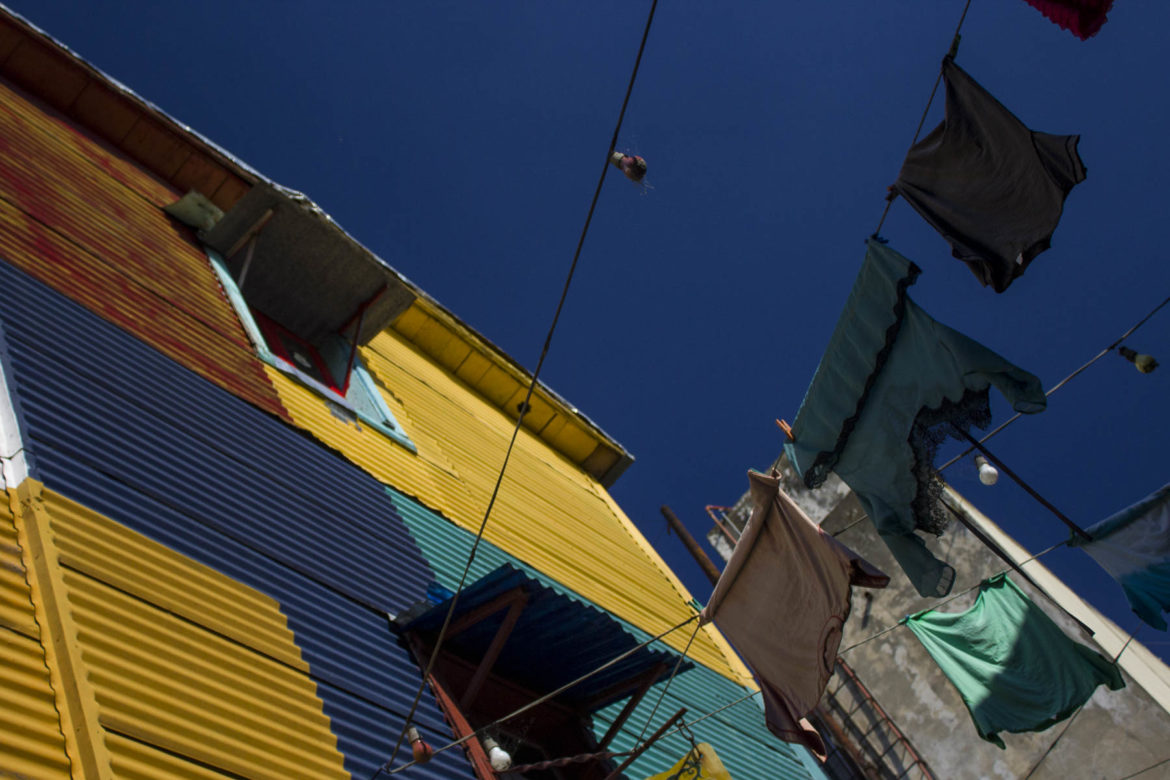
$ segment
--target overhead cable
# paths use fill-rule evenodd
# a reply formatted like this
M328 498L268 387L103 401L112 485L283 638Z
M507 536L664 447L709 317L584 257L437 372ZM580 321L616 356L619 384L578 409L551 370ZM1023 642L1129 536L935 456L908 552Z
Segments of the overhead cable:
M398 753L434 666L486 528L501 487L506 469L532 398L575 274L579 259L605 180L636 79L658 1L652 0L651 6L627 88L600 175L557 306L523 402L519 405L517 419L496 481L472 546L462 575L450 603L423 675L391 755L383 767L391 765Z

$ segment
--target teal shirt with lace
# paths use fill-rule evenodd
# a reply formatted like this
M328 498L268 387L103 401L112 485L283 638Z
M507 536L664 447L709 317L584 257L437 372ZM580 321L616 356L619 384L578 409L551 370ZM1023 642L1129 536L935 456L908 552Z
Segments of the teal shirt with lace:
M934 477L932 459L938 443L958 428L986 427L990 420L987 391L994 385L1018 412L1033 413L1044 409L1047 401L1038 379L973 340L931 318L905 294L919 273L918 267L890 247L870 239L865 260L793 425L793 441L785 445L789 458L809 487L817 487L834 470L853 490L884 541L919 593L926 597L946 595L954 582L954 568L934 557L915 530L939 533L946 524L937 500L941 487Z

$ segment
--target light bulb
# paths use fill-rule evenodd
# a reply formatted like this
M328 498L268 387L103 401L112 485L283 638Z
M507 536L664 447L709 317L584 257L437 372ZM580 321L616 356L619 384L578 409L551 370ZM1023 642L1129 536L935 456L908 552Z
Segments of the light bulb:
M988 486L996 484L999 474L997 470L987 460L984 456L979 455L974 458L978 471L978 475L981 483Z
M433 756L433 748L423 740L417 728L411 726L407 732L407 738L411 745L413 760L417 763L421 764L429 762Z
M1152 373L1159 365L1157 361L1153 356L1143 353L1139 353L1135 350L1122 346L1118 348L1119 354L1124 358L1134 364L1138 371L1144 374Z
M487 750L489 761L493 769L499 772L507 771L512 765L512 758L510 754L500 747L498 743L491 737L487 737L482 740L483 747Z

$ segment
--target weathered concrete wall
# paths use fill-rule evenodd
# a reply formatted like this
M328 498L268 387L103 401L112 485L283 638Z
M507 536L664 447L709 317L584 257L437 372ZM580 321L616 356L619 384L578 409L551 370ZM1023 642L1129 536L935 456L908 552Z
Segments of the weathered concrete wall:
M842 655L927 762L937 778L1094 778L1120 780L1170 757L1170 713L1126 674L1127 687L1117 692L1099 688L1079 714L1038 734L1003 734L1006 751L980 739L956 690L909 630L901 626ZM778 463L790 495L829 532L892 577L889 588L879 591L856 589L841 648L846 648L898 623L904 616L932 607L938 600L919 598L866 518L857 499L834 477L821 490L807 491L783 458ZM1008 567L957 521L941 537L928 543L940 558L954 563L958 575L952 593L960 593ZM1072 638L1110 657L1074 620L1017 574L1011 578ZM977 595L973 592L956 598L942 609L955 612L967 609ZM1170 778L1170 763L1142 773L1141 779Z

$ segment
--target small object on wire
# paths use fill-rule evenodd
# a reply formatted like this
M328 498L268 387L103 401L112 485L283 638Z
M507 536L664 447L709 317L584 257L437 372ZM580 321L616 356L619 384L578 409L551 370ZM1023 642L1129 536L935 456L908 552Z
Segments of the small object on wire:
M512 766L512 756L499 745L493 737L485 737L481 740L483 748L487 751L490 763L493 769L498 772L504 772L509 770Z
M982 484L988 486L994 485L998 481L999 473L997 469L988 462L987 458L982 455L978 455L973 459L978 470L979 479Z
M414 762L421 764L429 762L433 756L433 748L423 740L417 728L412 726L408 729L407 736L408 740L411 745L412 755Z
M630 180L636 183L641 183L647 172L647 166L646 161L642 157L635 155L628 155L617 151L613 151L610 157L610 162L621 171Z
M788 441L795 441L791 427L787 421L782 419L777 419L776 422L777 426L785 433Z
M1156 359L1152 356L1147 354L1139 353L1132 349L1124 346L1118 346L1118 351L1121 356L1130 362L1134 364L1138 371L1144 374L1151 374L1159 365Z

